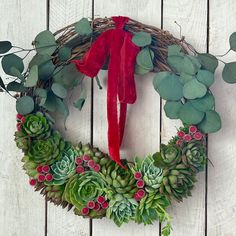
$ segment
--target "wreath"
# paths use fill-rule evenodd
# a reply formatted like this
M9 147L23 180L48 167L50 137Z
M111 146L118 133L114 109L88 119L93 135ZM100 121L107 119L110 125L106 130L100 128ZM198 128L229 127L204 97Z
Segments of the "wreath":
M129 17L98 18L94 20L83 19L52 34L49 30L41 31L34 40L32 49L24 49L13 45L8 41L0 41L1 66L3 70L9 77L4 81L0 77L0 89L16 99L17 121L15 136L16 145L24 152L23 167L29 177L29 183L49 201L68 209L73 208L76 215L92 218L106 217L112 220L119 226L132 220L139 224L151 224L157 220L164 223L161 234L169 235L171 230L170 217L166 210L173 199L179 202L190 195L196 181L196 173L203 171L207 160L206 151L206 134L218 131L221 127L220 115L215 111L215 100L210 88L214 81L214 73L220 60L225 64L222 76L227 83L236 83L235 62L226 63L211 54L198 52L183 39L176 39L168 32L136 21L128 18ZM153 83L154 88L165 101L164 109L166 116L171 119L180 119L183 124L167 144L161 144L159 151L144 158L135 157L132 163L120 158L120 150L125 124L127 105L135 102L136 96L134 74L144 75L149 72L155 72ZM101 86L97 75L100 69L108 69L107 94L108 142L109 155L90 144L79 143L74 145L63 137L54 127L57 112L63 113L65 122L69 114L69 110L65 101L68 91L76 88L80 93L79 99L72 104L81 111L86 98L86 92L83 83L85 76L95 78L100 89ZM236 51L236 32L230 36L230 50ZM23 61L29 53L37 51L25 70ZM19 57L17 53L25 53L25 57Z

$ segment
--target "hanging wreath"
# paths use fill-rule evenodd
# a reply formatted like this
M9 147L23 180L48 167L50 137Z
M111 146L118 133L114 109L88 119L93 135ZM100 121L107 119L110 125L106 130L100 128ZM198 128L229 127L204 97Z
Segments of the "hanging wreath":
M181 201L190 195L196 181L196 174L203 170L207 160L206 153L206 134L218 131L221 127L220 115L215 111L215 102L210 87L214 82L214 72L218 65L218 59L210 54L198 52L183 39L176 39L170 33L125 17L114 17L110 18L98 18L92 21L85 18L58 31L54 34L47 30L39 33L34 40L32 49L25 49L14 46L8 41L0 41L0 50L3 71L11 78L7 85L0 79L1 92L6 92L16 98L17 128L15 135L16 146L24 151L23 167L29 177L29 183L50 201L57 205L74 209L75 214L91 218L99 218L106 217L113 220L119 226L133 219L137 223L151 224L157 220L164 223L161 234L169 235L171 230L170 217L166 210L173 200ZM151 71L155 72L153 87L166 102L164 106L165 115L171 119L180 119L184 125L177 130L176 136L172 137L167 144L161 144L160 151L142 158L137 157L131 162L120 158L120 146L124 132L127 105L135 103L136 97L134 74L144 75ZM65 99L69 90L80 88L80 98L72 104L81 111L86 98L83 82L85 75L96 79L98 86L101 87L97 75L100 69L108 69L107 92L108 145L109 155L90 145L81 143L73 145L54 129L56 112L63 113L66 122L69 112ZM236 83L235 62L225 63L223 78L228 83ZM37 52L25 70L23 62L24 58L33 51ZM230 36L230 50L236 51L236 32ZM23 58L16 55L23 52L27 53ZM118 104L120 107L118 115Z

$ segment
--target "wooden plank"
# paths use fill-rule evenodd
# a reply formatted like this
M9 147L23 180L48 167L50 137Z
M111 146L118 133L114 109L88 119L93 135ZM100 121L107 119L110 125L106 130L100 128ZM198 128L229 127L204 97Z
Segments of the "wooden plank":
M175 20L182 28L182 35L186 37L187 42L193 45L197 50L205 52L206 51L207 13L207 0L196 1L192 0L170 1L164 0L163 11L163 25L164 29L169 30L176 37L180 37L180 28L175 24ZM192 197L184 200L182 204L173 203L173 205L169 211L173 219L172 221L173 231L172 235L179 236L183 236L187 235L196 236L204 235L205 216L204 218L205 211L204 208L205 200L204 202L205 190L205 173L198 174L198 182L192 192ZM162 136L161 138L163 143L167 143L170 138L176 134L176 127L180 127L181 122L168 119L165 115L163 110L162 123Z
M125 132L121 153L122 157L132 160L135 155L142 157L148 154L153 153L159 149L159 119L160 115L159 104L159 96L154 90L152 84L152 79L153 75L149 75L144 77L136 76L137 96L137 100L135 104L129 107ZM161 1L157 0L141 1L132 0L128 1L119 0L115 1L109 1L95 0L95 16L100 17L118 15L126 15L142 22L160 27L161 25ZM94 93L94 145L99 147L107 152L107 130L106 107L106 84L107 74L104 72L99 75L104 90L99 90L95 84ZM157 222L152 226L148 226L146 227L132 223L127 224L119 228L110 220L106 219L93 221L93 236L104 236L133 235L137 236L150 235L158 235L159 231L159 223Z
M236 111L235 102L236 100L235 85L226 84L221 78L221 73L223 66L222 62L216 73L217 77L216 76L217 84L216 82L212 90L216 100L216 110L219 112L222 119L222 130L215 134L209 135L209 157L213 163L213 166L209 164L208 177L208 236L228 236L235 235L236 229L236 211L235 213L236 205L236 187L236 179L235 175L236 169L235 155L236 151L235 141L236 125L235 127L236 117ZM210 3L210 36L209 52L218 55L225 53L229 48L228 39L231 33L235 31L236 27L235 17L236 15L236 1L227 1L227 3L222 0L212 0ZM227 62L235 61L235 53L230 53L226 58L220 58Z
M67 129L66 131L63 127L63 118L58 122L57 127L67 139L71 141L75 144L81 141L85 143L90 141L90 126L91 128L90 115L91 104L90 95L90 79L86 80L85 78L85 85L87 89L87 99L82 111L78 111L77 109L73 107L73 101L77 100L79 96L79 91L74 90L69 97L71 98L68 101L70 111L70 115L66 123ZM49 14L49 29L54 32L55 31L70 24L79 20L83 17L91 17L92 9L92 1L88 0L72 0L68 1L64 0L51 0L50 3ZM89 235L89 220L78 216L74 215L73 211L68 212L59 207L57 207L52 204L48 204L48 214L47 218L48 222L48 235L54 236L55 235L66 236L68 235L85 236Z
M2 235L23 235L27 236L38 235L44 235L45 209L45 201L38 193L34 193L33 188L28 185L28 178L22 168L22 164L21 159L23 154L16 146L14 140L15 125L16 121L15 100L9 96L2 93L0 96L0 115L1 119L0 130L0 159L1 163L0 174L0 206L0 226ZM2 0L0 6L0 14L1 18L0 31L0 40L9 40L15 45L27 48L31 48L31 43L38 31L40 31L46 28L46 1L34 1ZM0 70L0 75L4 78L7 76ZM27 65L29 60L25 60Z

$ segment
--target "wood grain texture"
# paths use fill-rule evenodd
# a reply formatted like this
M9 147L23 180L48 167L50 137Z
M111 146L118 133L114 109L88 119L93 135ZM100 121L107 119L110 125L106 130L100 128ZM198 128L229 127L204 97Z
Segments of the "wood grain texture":
M0 115L1 119L0 130L0 160L1 164L0 169L0 226L2 235L10 236L15 236L26 235L24 236L40 235L44 234L45 211L44 204L44 199L38 193L34 193L33 188L28 185L28 178L22 168L21 157L22 159L23 154L16 146L14 140L15 125L16 121L15 117L16 113L15 108L15 100L7 95L1 93L0 104ZM0 18L1 22L0 27L0 41L8 39L15 45L21 46L27 48L31 48L31 43L37 33L38 32L46 28L46 6L45 1L32 1L28 0L24 1L14 0L2 0L0 4ZM0 75L4 78L8 77L0 70ZM26 65L29 60L25 61Z
M188 0L174 1L164 0L163 11L163 25L164 29L169 30L176 37L180 37L180 29L175 22L176 21L182 28L182 36L185 36L187 42L193 45L198 50L204 52L206 51L207 28L207 1L205 0L196 1L192 0ZM193 197L185 199L182 204L174 203L169 211L173 218L172 222L173 230L172 236L200 236L204 235L205 219L204 199L205 197L205 173L200 173L197 177L198 180L192 193ZM178 128L181 124L181 122L166 118L164 111L162 113L162 133L161 138L163 143L166 143L172 136L176 134L176 127ZM163 100L163 105L166 103Z
M128 108L127 120L124 139L121 149L121 156L130 160L132 160L136 154L142 158L148 154L153 153L159 149L159 133L160 127L159 96L154 90L152 84L153 74L144 77L136 76L137 98L136 103ZM118 15L126 15L137 20L160 27L161 23L161 1L143 1L139 0L125 1L121 0L115 1L108 1L96 0L94 12L96 17L100 17ZM99 74L104 90L99 90L95 84L94 99L94 145L100 147L105 151L107 151L107 130L106 107L106 87L107 73L104 72ZM93 220L93 236L116 236L120 235L129 236L133 235L138 236L144 236L158 235L159 231L159 225L157 221L153 226L146 227L132 223L127 224L119 228L111 221L106 219L101 220Z
M228 236L235 235L236 229L236 187L235 189L236 183L236 147L235 142L236 124L236 106L235 108L236 95L235 91L236 85L231 85L227 84L222 80L221 75L223 66L221 62L220 67L216 73L216 77L217 83L213 86L213 91L216 101L216 111L219 112L222 119L222 129L217 133L209 136L209 157L215 166L209 165L208 176L208 236ZM218 55L225 53L229 48L228 38L232 32L235 32L236 26L236 2L232 0L226 2L222 0L212 0L210 3L210 39L209 52ZM220 58L227 62L236 61L236 53L231 53L226 57Z
M70 114L66 123L67 130L64 129L63 121L63 117L57 117L58 122L56 127L63 135L67 139L73 143L76 144L81 141L84 143L90 142L91 136L90 138L91 131L90 133L91 122L90 117L91 103L90 78L84 78L84 85L87 89L87 99L83 108L82 111L80 111L73 107L73 102L79 98L80 94L80 90L76 88L70 93L69 98L67 102L69 106ZM49 29L54 32L55 31L70 24L79 20L83 17L91 17L92 9L92 1L88 0L72 0L68 1L64 0L50 0L49 17ZM73 236L89 236L89 220L78 216L74 215L73 210L68 212L59 207L57 207L52 204L48 204L48 214L47 218L48 222L48 235L52 236L56 235L65 236L69 235Z

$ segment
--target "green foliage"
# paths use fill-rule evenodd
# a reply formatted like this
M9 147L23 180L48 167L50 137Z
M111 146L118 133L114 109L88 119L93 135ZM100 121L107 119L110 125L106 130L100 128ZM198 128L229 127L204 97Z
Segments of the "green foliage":
M207 90L206 86L197 80L195 79L193 79L188 82L184 84L183 89L183 94L185 98L190 99L194 99L203 97L206 94Z
M168 57L171 56L177 56L175 55L179 56L183 56L184 54L185 53L181 52L181 47L178 45L171 45L169 46L168 47Z
M152 39L150 34L146 32L135 32L133 37L132 38L132 42L139 47L142 47L147 46L151 44L151 41Z
M65 47L61 47L58 52L59 59L62 61L68 61L66 60L70 59L71 55L71 48L67 47L63 46Z
M7 41L0 41L0 54L3 54L9 51L12 47L12 46L11 42Z
M218 65L218 61L216 57L210 54L206 53L199 53L197 56L198 59L203 67L204 68L209 71L213 73L214 73Z
M25 83L25 87L33 87L37 85L38 79L38 67L39 66L35 65L31 67L29 73L29 74Z
M24 96L17 99L16 104L16 109L19 114L24 115L31 113L34 109L34 101L32 97L28 96Z
M226 63L223 70L222 75L223 80L228 83L236 83L236 62L229 62L231 63Z
M211 72L207 70L199 70L197 74L197 76L196 76L198 81L204 84L208 87L210 87L214 82L214 74Z
M22 73L24 69L24 66L22 58L14 54L8 54L10 55L5 55L2 59L2 67L4 72L9 75L16 76L16 70L20 73Z
M151 50L147 47L146 47L142 49L138 54L136 58L136 61L137 65L141 67L146 70L150 70L149 71L153 70L153 62L154 54L152 50Z
M192 100L189 100L193 107L200 111L206 112L206 111L210 110L214 107L215 103L215 100L213 95L208 92L207 92L205 96L204 97Z
M75 32L81 35L88 35L92 33L92 29L90 25L90 23L87 18L82 18L81 20L76 23L74 27L75 27Z
M87 96L87 92L86 87L82 86L82 89L78 100L73 103L74 107L75 107L79 110L81 111L85 103Z
M236 51L236 32L235 32L231 34L229 39L230 47L231 50Z
M55 95L61 98L66 98L67 96L67 91L61 84L54 82L51 87L51 89Z
M179 114L180 108L184 105L179 101L167 101L164 106L164 110L167 117L171 119L177 119L179 118Z
M6 88L7 90L8 91L21 92L25 93L23 92L27 92L28 89L25 87L24 86L22 83L19 83L15 81L10 82L8 83Z

